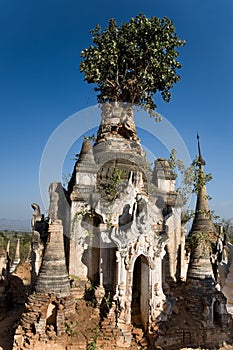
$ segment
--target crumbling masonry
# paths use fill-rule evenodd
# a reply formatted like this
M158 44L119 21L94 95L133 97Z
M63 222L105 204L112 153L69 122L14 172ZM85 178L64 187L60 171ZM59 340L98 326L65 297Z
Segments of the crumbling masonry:
M34 204L32 247L32 270L33 292L28 301L15 337L15 349L19 349L30 334L43 343L52 334L58 338L65 332L65 321L74 313L75 303L70 288L68 273L78 289L80 297L84 297L91 285L94 291L97 305L101 311L101 305L108 300L110 306L102 322L102 329L108 325L109 339L115 338L115 345L119 348L129 348L132 340L132 326L139 328L147 335L152 346L190 345L194 340L185 341L184 334L166 334L163 338L156 333L160 324L167 321L171 315L175 301L168 293L169 285L186 280L187 263L185 219L182 215L181 203L175 188L176 176L171 169L168 160L160 158L155 160L153 172L149 167L135 129L133 111L131 107L118 104L105 104L102 109L102 118L95 143L85 139L66 191L58 182L50 185L50 197L49 220L44 219L40 213L39 208ZM201 240L190 246L191 252L187 278L187 287L190 293L190 312L197 315L205 309L206 327L223 327L229 324L229 318L226 309L226 299L216 288L216 281L210 260L210 251L206 249ZM217 239L215 228L210 218L204 215L209 210L205 189L198 193L196 213L190 236L195 240L199 233L210 235L213 245ZM203 159L199 153L200 168L203 172ZM210 340L203 336L201 341L204 345ZM196 301L201 298L202 306Z

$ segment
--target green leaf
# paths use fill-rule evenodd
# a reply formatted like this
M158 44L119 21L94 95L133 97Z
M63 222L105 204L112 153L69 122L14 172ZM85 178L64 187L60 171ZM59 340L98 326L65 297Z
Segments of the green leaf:
M80 71L84 73L84 78L87 82L96 84L95 91L100 92L97 96L98 102L114 101L136 103L155 111L156 105L153 100L153 96L156 92L160 92L163 99L167 102L171 99L171 92L169 91L180 78L176 71L181 68L181 64L175 59L179 55L176 49L185 44L185 41L179 39L175 32L175 28L172 21L165 17L161 19L155 17L147 18L144 14L139 14L135 18L131 18L128 23L123 22L121 26L118 26L115 19L110 19L107 28L103 31L98 24L91 32L93 44L88 48L81 51L81 56Z

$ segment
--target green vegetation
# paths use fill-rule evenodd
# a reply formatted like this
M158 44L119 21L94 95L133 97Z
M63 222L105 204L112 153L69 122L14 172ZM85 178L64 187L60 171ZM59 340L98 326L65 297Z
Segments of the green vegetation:
M65 329L66 334L70 336L71 337L73 337L77 335L77 331L72 328L71 324L70 324L66 322L65 325L66 328ZM76 328L77 326L77 322L75 326Z
M97 337L94 337L92 342L88 345L87 349L89 350L93 350L97 349L96 342Z
M114 168L112 173L110 177L104 181L99 184L98 189L103 198L110 202L112 202L118 197L120 192L121 192L123 184L122 179L123 175L125 175L125 171L122 170L116 167L117 168Z
M97 347L96 342L99 335L99 332L100 330L98 326L97 325L94 331L95 333L92 339L93 339L91 343L89 345L88 343L87 349L89 350L93 350L97 349Z
M206 183L212 180L212 176L210 173L206 174L200 166L200 161L198 156L193 162L192 164L194 171L194 177L193 192L198 193L200 192L204 185L205 187Z
M187 237L186 242L186 244L188 248L188 250L193 250L191 249L195 248L201 244L205 247L208 252L210 252L212 243L213 243L211 238L209 234L204 232L195 232L195 233Z
M150 112L156 110L156 105L153 100L153 96L156 92L160 92L164 101L168 102L171 97L170 89L180 80L180 76L175 71L181 68L181 64L177 60L179 54L176 49L185 44L185 40L180 40L175 32L175 28L173 22L169 19L165 17L161 19L156 17L147 18L144 14L140 14L127 23L123 22L119 27L114 19L110 19L107 27L103 32L99 25L96 25L95 29L91 30L93 45L81 52L82 60L80 64L80 71L84 73L84 80L90 83L96 84L95 91L98 91L97 99L99 103L110 102L126 102L140 105Z
M25 261L28 257L30 252L31 240L31 233L27 232L18 232L12 231L14 232L8 231L0 231L0 247L5 250L6 250L8 241L10 240L10 248L9 255L11 260L14 258L17 241L17 239L20 239L20 257L21 261Z
M206 174L205 173L201 167L200 169L200 164L199 157L195 158L189 167L185 168L183 161L179 159L177 159L176 150L172 149L168 160L172 170L175 171L179 171L183 177L182 186L178 187L177 191L180 196L182 200L184 205L187 203L188 199L192 193L200 193L201 189L206 185L206 183L212 180L212 176L210 173ZM207 198L210 199L210 197Z

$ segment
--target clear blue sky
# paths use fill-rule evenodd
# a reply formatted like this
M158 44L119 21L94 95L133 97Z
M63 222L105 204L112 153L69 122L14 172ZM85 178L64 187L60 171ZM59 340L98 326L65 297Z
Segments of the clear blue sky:
M197 153L196 138L196 130L200 133L203 155L207 162L206 171L212 173L213 181L208 184L208 193L212 196L211 207L225 219L233 217L233 186L232 182L233 166L232 152L233 146L233 127L232 114L233 90L232 86L233 78L233 4L232 0L122 0L114 1L43 0L37 1L21 0L1 1L0 3L0 105L1 125L0 218L30 219L32 212L30 205L33 201L41 204L39 184L39 169L42 153L47 141L57 126L73 114L96 103L95 93L93 87L84 82L78 68L81 50L91 44L90 30L98 23L104 28L108 24L108 19L114 17L118 22L127 21L141 12L148 16L168 17L173 20L179 37L187 40L186 46L180 49L180 60L183 65L180 82L174 87L172 100L168 104L155 97L158 105L158 112L165 116L180 133L193 159ZM70 173L74 164L70 160Z

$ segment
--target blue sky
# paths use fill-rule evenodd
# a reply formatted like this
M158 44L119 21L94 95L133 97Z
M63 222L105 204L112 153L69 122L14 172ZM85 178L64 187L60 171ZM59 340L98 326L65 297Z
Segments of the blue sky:
M233 143L232 133L233 129L232 112L233 90L232 86L233 78L232 60L233 56L233 4L232 0L120 0L116 2L102 0L96 1L60 0L20 1L16 0L6 1L0 0L0 104L1 126L0 218L30 219L32 212L30 205L33 201L42 204L39 185L39 171L41 158L44 148L52 133L62 122L75 113L96 104L94 88L83 81L83 77L78 68L81 50L91 44L90 30L98 23L104 28L107 24L109 18L116 18L117 22L127 21L141 12L148 16L168 17L173 20L179 37L186 40L187 44L179 50L183 67L180 71L181 80L172 90L173 95L170 103L163 102L159 96L155 96L159 112L171 122L183 139L193 159L197 153L196 136L197 129L200 135L203 155L207 162L206 171L212 173L213 181L208 184L208 192L212 197L211 206L218 214L227 219L233 217L233 187L232 183L233 163L232 155ZM72 172L73 161L65 166ZM58 157L59 147L54 152L54 157Z

